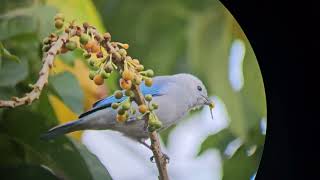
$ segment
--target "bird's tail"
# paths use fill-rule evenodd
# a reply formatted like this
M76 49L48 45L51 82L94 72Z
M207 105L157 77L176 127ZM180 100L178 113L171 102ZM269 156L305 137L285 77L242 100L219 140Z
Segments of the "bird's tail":
M77 120L73 121L54 127L47 132L41 135L40 138L43 140L47 140L52 139L60 135L66 134L73 131L77 130L78 125L80 124L81 120Z

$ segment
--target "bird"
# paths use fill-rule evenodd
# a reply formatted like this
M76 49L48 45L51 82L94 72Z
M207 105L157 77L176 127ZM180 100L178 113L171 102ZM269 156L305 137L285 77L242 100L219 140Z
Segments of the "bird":
M157 131L159 132L175 124L185 117L191 110L200 108L206 105L210 106L213 102L208 98L207 90L202 81L194 75L185 73L180 73L178 74L157 76L153 77L153 83L151 87L145 85L144 81L139 85L142 95L151 94L152 96L152 102L158 103L158 109L154 110L155 114L162 123L162 127ZM128 120L123 123L120 123L116 121L117 110L111 108L111 104L117 102L117 103L125 101L129 97L125 96L119 99L112 95L94 103L91 109L80 115L78 119L52 128L41 136L42 139L48 140L67 133L82 130L111 130L120 132L125 136L138 142L150 149L152 148L145 142L148 138L148 131L145 127L145 122L138 118L142 114L138 112L135 114L130 114ZM139 107L133 101L132 106L135 108Z

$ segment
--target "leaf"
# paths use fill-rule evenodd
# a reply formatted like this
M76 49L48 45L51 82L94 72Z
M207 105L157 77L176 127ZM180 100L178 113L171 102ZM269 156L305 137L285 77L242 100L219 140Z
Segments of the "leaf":
M83 145L74 140L71 139L75 146L78 150L84 159L90 172L92 175L94 180L112 180L112 179L109 173L104 167L102 164L100 166L96 166L97 162L99 162L100 163L96 156L88 151L88 149Z
M4 47L1 41L0 43L0 56L1 60L0 60L1 62L3 57L4 58L17 62L20 62L20 60L17 56L13 55L6 49ZM1 68L1 63L0 66Z
M12 180L16 180L35 179L56 180L57 180L61 179L59 178L53 174L50 170L45 167L43 167L39 165L18 165L20 166L15 166L1 167L0 170L2 172L1 175L2 179L7 180L11 179Z
M198 153L198 155L200 155L207 150L211 148L216 148L220 150L220 152L224 152L224 151L230 142L234 139L235 139L234 135L228 130L230 129L224 129L219 132L215 134L208 136L205 140L201 145L200 150Z
M51 85L52 85L63 102L68 106L76 113L80 114L83 110L84 109L83 104L84 99L82 98L84 97L83 92L77 80L71 73L67 72L63 72L50 78Z
M248 156L246 150L244 146L241 146L230 159L226 159L223 163L223 180L245 179L250 179L251 176L257 171L262 153L262 148L257 149L255 153L251 156Z
M3 86L14 86L26 78L28 74L28 65L26 60L22 60L20 64L19 62L18 64L12 61L3 61L2 63L2 67L0 70L0 87Z
M44 165L51 169L56 175L64 179L76 180L79 179L111 179L107 171L104 167L87 149L80 145L75 141L71 140L65 136L62 136L50 141L46 141L40 140L39 136L57 123L56 119L48 119L44 116L29 110L26 106L21 108L8 110L3 114L3 118L0 122L1 133L10 139L10 141L18 145L18 151L14 149L12 153L19 154L20 163L16 161L14 164L23 164ZM2 166L6 163L0 159ZM6 141L0 141L0 148L1 144ZM105 173L101 173L104 169ZM4 147L8 147L5 144Z

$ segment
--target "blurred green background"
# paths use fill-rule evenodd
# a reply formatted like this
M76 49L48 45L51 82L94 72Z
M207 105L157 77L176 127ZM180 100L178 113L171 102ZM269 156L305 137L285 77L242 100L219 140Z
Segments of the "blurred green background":
M200 1L184 0L168 0L164 1L148 0L40 0L3 0L0 7L0 41L3 45L0 52L0 99L8 99L13 96L20 96L29 91L28 84L33 83L37 80L39 71L41 67L41 40L54 31L53 18L57 12L63 12L69 21L76 19L78 23L87 21L94 25L101 31L110 31L113 40L130 44L129 54L139 59L147 67L154 69L157 75L170 74L181 72L191 73L196 75L203 80L208 89L209 95L219 97L225 104L230 120L228 128L209 136L202 144L199 155L208 149L215 148L223 152L231 141L237 138L241 139L242 143L232 157L223 157L223 179L249 179L257 170L262 153L265 136L260 129L261 119L266 118L266 100L262 78L256 58L250 44L240 27L226 8L218 0L204 0ZM118 86L115 76L102 87L98 87L88 79L88 68L79 53L75 52L58 57L55 62L55 67L49 80L49 86L45 88L39 100L28 106L24 106L13 109L0 109L0 169L4 176L13 179L57 179L61 177L68 179L111 179L109 173L96 157L89 152L80 142L81 133L76 133L48 142L39 141L39 135L55 125L71 120L76 119L78 114L88 109L93 102L115 90ZM243 85L238 91L231 87L229 78L230 64L229 60L231 46L236 40L246 47L242 65ZM165 143L173 127L161 133L162 138ZM5 54L4 50L20 58L20 62L14 61L15 57ZM255 152L248 157L247 150L254 146Z

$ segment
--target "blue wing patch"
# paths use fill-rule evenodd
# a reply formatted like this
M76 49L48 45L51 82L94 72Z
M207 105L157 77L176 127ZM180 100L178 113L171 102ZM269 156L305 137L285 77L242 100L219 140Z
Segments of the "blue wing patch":
M119 99L116 99L113 95L100 100L99 100L93 104L92 109L80 115L79 118L81 118L99 110L101 110L107 108L111 106L111 104L116 102L118 103L122 102L128 98L129 97L125 96ZM143 95L150 94L153 96L161 96L163 91L162 90L160 86L155 84L153 86L149 87L143 83L140 85L140 89Z

